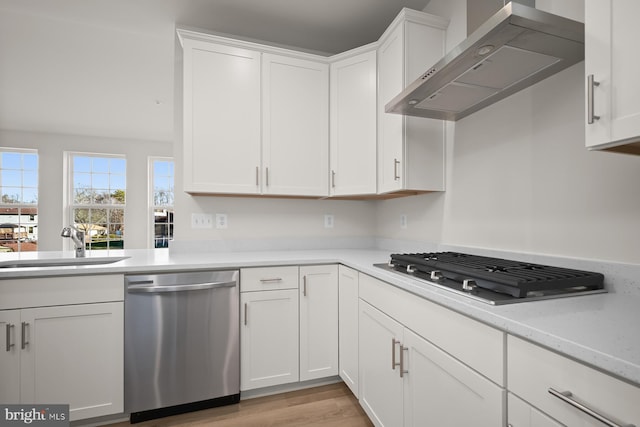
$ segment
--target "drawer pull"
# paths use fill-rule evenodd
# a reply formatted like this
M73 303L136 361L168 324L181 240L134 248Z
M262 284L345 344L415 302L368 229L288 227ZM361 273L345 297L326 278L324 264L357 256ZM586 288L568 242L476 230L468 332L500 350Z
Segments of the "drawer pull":
M6 326L6 352L10 352L11 348L15 346L15 344L11 343L11 331L14 327L14 325L12 324L7 323Z
M396 354L395 347L396 349L396 344L400 344L400 341L395 339L396 338L392 338L392 343L391 347L392 353L392 370L395 370L395 367L400 365L400 363L397 363L396 360Z
M607 426L612 427L636 427L632 424L621 424L617 423L602 415L585 405L572 398L573 394L569 391L560 392L552 388L548 388L548 392L555 397L572 406L577 409L601 422Z
M261 279L260 278L260 282L263 283L273 283L280 282L284 279L280 278L276 277L277 278Z

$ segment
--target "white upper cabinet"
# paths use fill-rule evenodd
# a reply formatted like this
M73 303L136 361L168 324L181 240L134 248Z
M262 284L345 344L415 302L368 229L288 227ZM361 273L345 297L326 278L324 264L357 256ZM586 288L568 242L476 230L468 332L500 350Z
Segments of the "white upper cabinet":
M592 149L603 149L640 155L640 83L638 79L640 72L640 58L637 53L637 41L640 37L640 28L637 23L637 18L640 14L640 3L636 0L590 0L585 3L585 42L586 108L586 147Z
M327 63L264 53L263 58L263 138L264 193L271 195L323 196L328 196L328 142L329 68Z
M374 44L362 49L356 49L338 57L331 65L330 76L330 195L335 196L376 194L376 122L377 109L376 104L376 53Z
M444 33L449 21L439 17L406 9L404 8L381 38L378 50L378 193L409 192L416 193L444 190L444 122L440 120L410 117L395 114L385 113L385 105L444 55Z
M206 194L273 195L311 197L325 197L329 195L328 186L329 139L328 135L329 71L328 61L323 57L182 30L178 30L183 49L183 167L185 192Z
M185 191L196 193L223 193L256 194L260 192L258 173L260 165L261 125L260 71L261 54L256 51L198 40L183 38L184 58L183 70L184 110L183 122L184 136L184 162L183 166Z

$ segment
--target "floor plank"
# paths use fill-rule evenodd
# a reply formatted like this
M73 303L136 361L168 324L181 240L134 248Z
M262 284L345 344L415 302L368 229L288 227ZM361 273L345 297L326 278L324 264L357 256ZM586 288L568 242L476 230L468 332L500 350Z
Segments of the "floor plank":
M238 404L204 410L135 424L139 427L174 427L178 426L193 427L213 426L218 427L284 427L305 426L314 427L318 426L327 427L368 427L373 425L369 420L356 399L344 383L337 383L324 386L242 401ZM110 425L112 427L125 427L131 424L125 422Z

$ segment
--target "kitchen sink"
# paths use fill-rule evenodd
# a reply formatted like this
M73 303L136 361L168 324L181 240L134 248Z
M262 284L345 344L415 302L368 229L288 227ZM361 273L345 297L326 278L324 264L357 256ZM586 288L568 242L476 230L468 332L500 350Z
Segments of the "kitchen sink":
M126 256L124 257L99 257L77 258L56 258L42 259L20 260L13 260L0 262L0 268L32 268L49 267L72 266L81 266L94 265L111 264L131 257Z

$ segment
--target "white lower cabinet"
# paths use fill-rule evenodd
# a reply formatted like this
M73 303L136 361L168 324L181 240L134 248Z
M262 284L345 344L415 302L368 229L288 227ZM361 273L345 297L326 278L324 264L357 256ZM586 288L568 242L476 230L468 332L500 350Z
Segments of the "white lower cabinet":
M71 421L121 413L124 409L124 280L122 274L86 276L32 278L0 280L0 333L2 345L0 353L0 402L7 404L69 404Z
M299 291L300 327L300 380L304 381L338 375L338 265L320 265L318 266L300 266L300 279L301 287Z
M508 397L508 427L562 427L562 425L538 410L534 408L509 392Z
M501 388L405 327L400 350L404 353L401 357L404 373L404 426L437 426L441 427L476 426L503 426L503 406L505 391Z
M489 426L503 426L503 414L504 390L371 305L360 300L360 361L360 403L376 426L449 426L454 427L466 425Z
M4 328L9 337L1 359L3 379L0 389L0 401L5 403L44 404L70 404L70 420L77 420L123 412L123 302L107 303L44 307L0 312Z
M358 294L359 272L343 265L340 265L338 278L339 292L338 300L339 302L339 311L338 315L339 327L339 374L341 378L350 389L354 396L359 397L358 348Z
M401 426L403 418L403 387L402 380L399 375L399 359L398 344L402 341L403 326L391 318L360 299L359 320L359 353L360 404L375 425L392 427Z
M243 391L338 375L338 265L317 265L313 266L290 266L241 269L241 387Z
M251 292L241 293L241 310L242 314L241 333L241 391L299 381L298 346L298 288L294 289Z
M599 427L603 425L640 426L640 388L610 376L604 373L522 339L508 335L507 342L509 392L558 421L560 425L587 427ZM606 424L597 419L607 420ZM514 422L513 427L519 427Z

